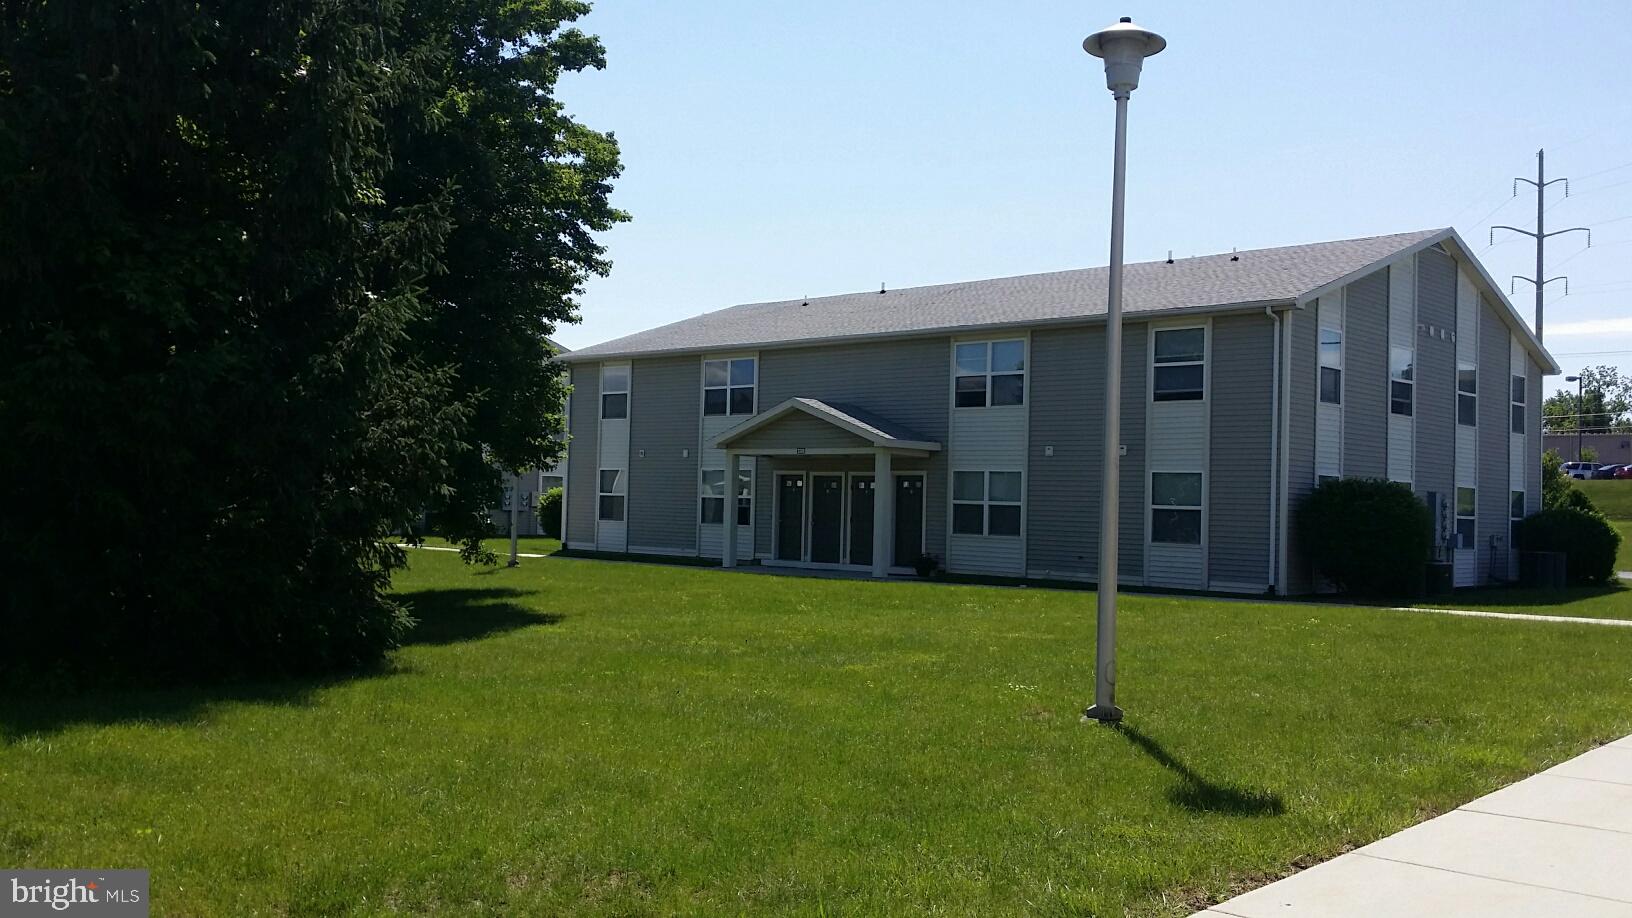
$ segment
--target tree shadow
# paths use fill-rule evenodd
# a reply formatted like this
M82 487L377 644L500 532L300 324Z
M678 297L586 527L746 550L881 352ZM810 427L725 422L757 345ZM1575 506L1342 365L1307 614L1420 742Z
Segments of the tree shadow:
M1517 587L1506 587L1459 590L1444 596L1433 598L1436 605L1453 605L1461 608L1498 609L1505 607L1520 607L1539 608L1567 606L1581 601L1616 596L1632 598L1632 587L1620 582L1610 582L1605 584L1570 586L1552 589Z
M565 619L561 614L532 610L511 600L526 593L515 588L497 587L486 589L430 589L398 594L418 622L403 642L403 646L426 645L441 645L481 639L535 625L554 625Z
M1159 764L1176 774L1181 780L1181 784L1169 792L1169 799L1180 807L1193 812L1252 817L1277 816L1284 814L1286 808L1283 799L1272 792L1217 783L1209 780L1172 755L1159 743L1132 726L1119 722L1114 725L1117 732Z
M245 704L276 707L310 707L322 690L339 685L414 672L414 668L392 656L374 665L329 674L265 677L205 684L156 687L108 687L70 693L38 691L0 693L0 747L34 736L53 734L70 727L127 724L187 725L204 723L214 708ZM398 595L408 604L417 622L401 644L438 646L480 639L534 625L559 623L564 616L531 610L509 600L524 593L513 588L425 590Z

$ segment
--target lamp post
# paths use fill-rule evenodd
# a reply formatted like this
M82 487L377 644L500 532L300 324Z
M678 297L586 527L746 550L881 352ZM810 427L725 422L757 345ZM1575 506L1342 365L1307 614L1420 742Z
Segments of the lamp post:
M1583 450L1583 433L1585 418L1585 409L1583 397L1584 381L1584 375L1566 376L1566 382L1573 381L1578 382L1578 396L1575 405L1577 409L1576 417L1577 435L1577 452L1576 461L1581 463Z
M1106 338L1106 386L1101 520L1097 596L1096 667L1095 701L1084 713L1084 718L1113 723L1122 720L1123 712L1115 703L1115 631L1116 627L1119 514L1120 403L1123 248L1127 113L1130 94L1137 87L1143 60L1162 51L1167 43L1161 36L1137 26L1125 16L1119 22L1084 39L1085 52L1103 59L1107 86L1115 101L1115 133Z

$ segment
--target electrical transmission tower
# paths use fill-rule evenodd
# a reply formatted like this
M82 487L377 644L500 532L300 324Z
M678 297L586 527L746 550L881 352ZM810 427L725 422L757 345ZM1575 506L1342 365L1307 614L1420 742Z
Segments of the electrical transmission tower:
M1532 283L1535 289L1535 329L1537 340L1542 340L1543 330L1543 295L1545 286L1555 281L1563 281L1568 296L1568 283L1566 277L1545 278L1544 257L1545 242L1549 237L1578 231L1587 233L1587 247L1591 247L1591 230L1582 226L1546 232L1544 222L1546 189L1549 185L1560 182L1564 183L1565 198L1569 197L1568 178L1545 179L1544 149L1538 151L1538 169L1536 180L1519 177L1514 178L1514 197L1519 181L1534 185L1537 195L1537 219L1535 231L1531 231L1505 225L1493 226L1490 231L1490 244L1494 244L1495 230L1504 229L1532 237L1536 245L1535 277L1513 276L1512 281L1526 281Z

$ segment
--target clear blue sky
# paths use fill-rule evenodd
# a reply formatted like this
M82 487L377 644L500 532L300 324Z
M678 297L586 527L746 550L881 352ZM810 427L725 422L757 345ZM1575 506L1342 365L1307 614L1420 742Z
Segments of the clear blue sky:
M1547 147L1549 175L1572 176L1573 194L1547 213L1548 226L1593 225L1594 249L1578 234L1553 241L1548 273L1569 273L1571 296L1555 284L1547 314L1547 344L1568 371L1583 363L1632 363L1632 2L1328 3L979 3L943 0L668 3L601 0L582 24L607 45L609 69L567 78L560 96L583 122L618 135L626 166L614 199L634 220L605 235L614 271L587 287L581 326L562 328L559 339L571 348L738 303L1104 265L1107 255L1112 103L1098 62L1080 51L1082 37L1126 14L1167 37L1169 49L1149 62L1132 105L1127 258L1134 261L1455 225L1498 279L1533 270L1533 247L1521 236L1486 249L1490 223L1534 226L1534 199L1526 185L1512 198L1512 176L1534 176L1536 149ZM1512 299L1529 319L1533 295L1522 285Z

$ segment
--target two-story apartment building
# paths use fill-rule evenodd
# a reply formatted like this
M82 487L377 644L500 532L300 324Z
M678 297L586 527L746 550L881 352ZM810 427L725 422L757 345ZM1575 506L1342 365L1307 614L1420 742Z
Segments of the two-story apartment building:
M746 305L713 312L564 355L572 371L565 531L569 550L714 558L737 563L902 572L927 553L951 571L1009 577L1096 581L1107 271L1099 268L908 289ZM1442 549L1463 586L1507 578L1511 521L1540 508L1541 377L1559 370L1455 231L1445 229L1131 265L1126 270L1122 387L1120 584L1251 593L1307 593L1314 581L1296 552L1295 505L1323 476L1377 477L1406 482L1435 509Z

